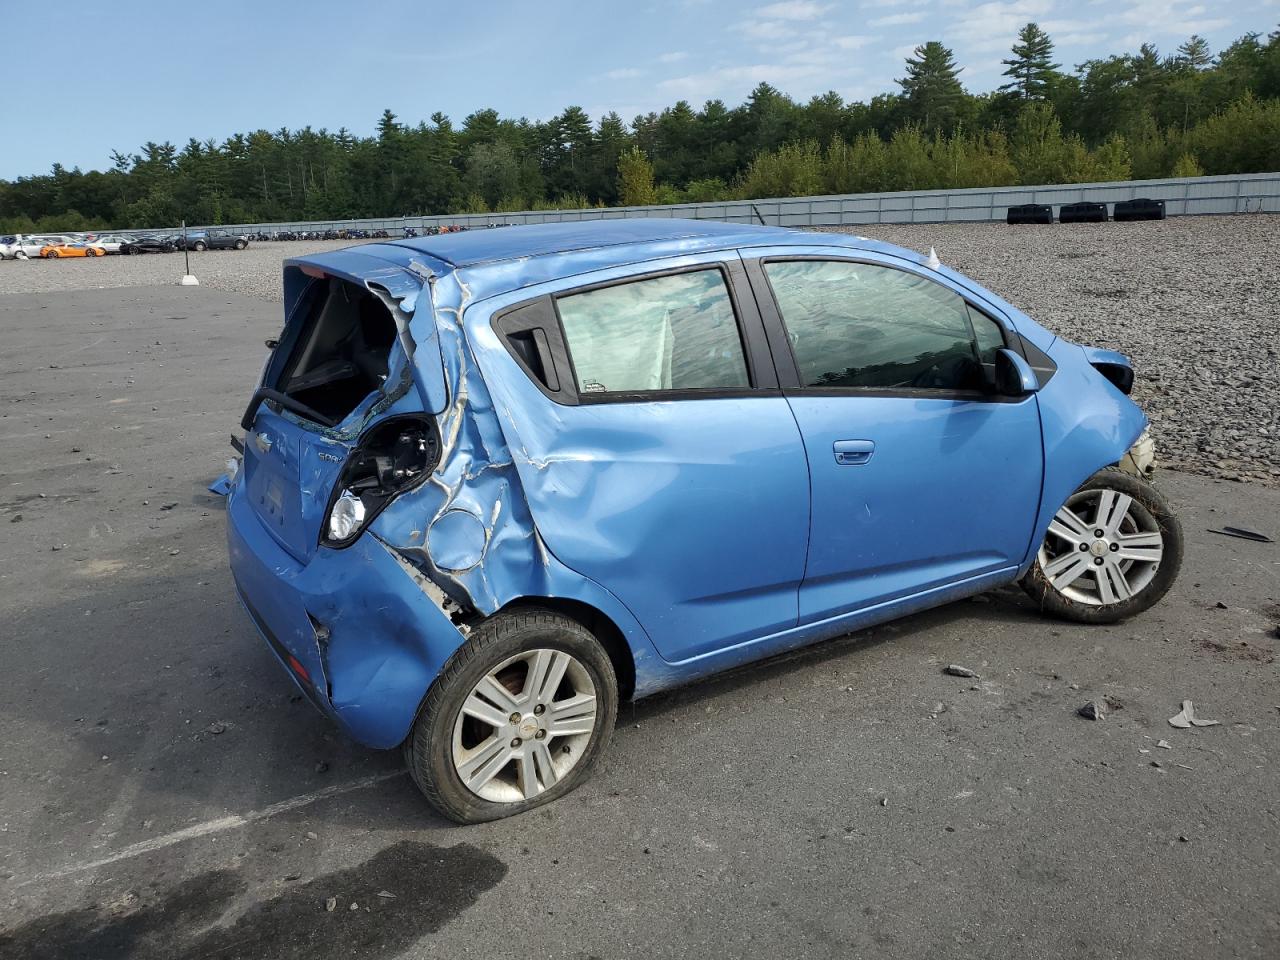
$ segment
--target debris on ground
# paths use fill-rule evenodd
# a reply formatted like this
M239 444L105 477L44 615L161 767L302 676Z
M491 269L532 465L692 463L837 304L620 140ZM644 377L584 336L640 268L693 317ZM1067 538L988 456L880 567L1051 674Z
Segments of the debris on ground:
M332 912L336 910L337 902L337 897L329 897L325 902L325 908L326 912Z
M209 724L206 728L206 732L216 736L225 732L227 728L226 722L216 721Z
M1168 722L1171 726L1184 729L1194 726L1198 727L1219 725L1221 721L1201 719L1197 717L1191 700L1183 700L1182 705L1182 710L1173 717L1169 718Z
M964 678L979 678L979 675L974 671L961 665L955 664L949 664L944 669L943 673L953 676Z
M1215 606L1218 609L1224 610L1229 609L1227 603L1220 601L1218 601Z
M382 890L375 895L380 898L387 899L396 899L396 895L388 890Z
M1208 532L1235 538L1244 539L1264 543L1274 543L1273 539L1265 534L1248 529L1231 526L1224 526L1218 529L1208 528Z
M1098 721L1106 719L1106 709L1102 702L1095 700L1090 700L1077 709L1077 714L1089 720Z
M1156 742L1156 746L1159 748L1167 749L1171 750L1172 748L1168 741L1162 739Z
M357 911L359 908L358 902L353 901L350 905L348 909L351 911Z

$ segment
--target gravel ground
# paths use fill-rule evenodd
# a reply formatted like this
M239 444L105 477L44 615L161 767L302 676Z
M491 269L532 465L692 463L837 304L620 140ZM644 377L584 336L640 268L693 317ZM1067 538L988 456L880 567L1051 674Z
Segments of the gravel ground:
M1077 342L1119 350L1132 358L1138 374L1135 397L1152 419L1163 464L1219 478L1280 485L1280 315L1274 297L1280 217L1179 217L1164 222L1009 227L1003 224L887 225L857 228L861 233L923 251L935 246L943 262L977 279L1059 334ZM0 263L0 293L34 293L175 283L183 270L181 255L86 260L9 262ZM345 241L253 244L245 252L213 251L192 255L192 269L204 285L269 300L280 299L280 261L285 258L348 245Z

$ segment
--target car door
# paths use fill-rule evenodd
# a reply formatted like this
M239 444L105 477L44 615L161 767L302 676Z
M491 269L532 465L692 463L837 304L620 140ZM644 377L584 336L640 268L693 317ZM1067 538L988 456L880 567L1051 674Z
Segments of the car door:
M972 301L940 273L894 257L818 247L752 251L748 268L772 340L782 387L799 426L808 456L812 495L811 528L805 577L799 593L799 622L803 624L964 584L980 589L1013 575L1027 554L1039 504L1043 465L1039 412L1034 396L999 397L992 390L995 350L1017 340L1006 319Z
M538 534L557 560L610 591L635 614L664 660L684 662L797 625L797 593L804 568L809 519L808 476L800 433L774 374L760 320L736 252L697 255L594 272L493 299L467 310L466 330L512 450Z

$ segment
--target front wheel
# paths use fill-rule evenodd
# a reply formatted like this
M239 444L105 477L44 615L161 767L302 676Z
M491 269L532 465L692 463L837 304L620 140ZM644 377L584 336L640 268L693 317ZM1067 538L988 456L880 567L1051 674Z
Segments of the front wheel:
M617 683L610 657L590 632L578 622L545 609L528 609L499 614L474 629L466 643L455 652L430 689L403 749L412 777L432 805L445 816L460 823L476 823L504 818L556 800L582 783L611 738L617 710Z
M1067 501L1053 519L1033 565L1022 581L1022 586L1044 610L1061 617L1083 623L1111 623L1141 613L1159 601L1171 587L1179 572L1183 553L1182 527L1163 496L1150 483L1115 468L1107 468L1091 476Z
M56 259L59 257L59 253L55 250L49 250L44 254L44 258L49 259Z

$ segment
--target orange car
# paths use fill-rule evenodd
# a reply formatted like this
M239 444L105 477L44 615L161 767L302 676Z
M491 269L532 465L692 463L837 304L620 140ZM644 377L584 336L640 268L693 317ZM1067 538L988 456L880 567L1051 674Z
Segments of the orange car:
M41 247L40 256L49 259L69 257L89 257L106 256L105 248L88 244L84 245L60 244L52 244Z

